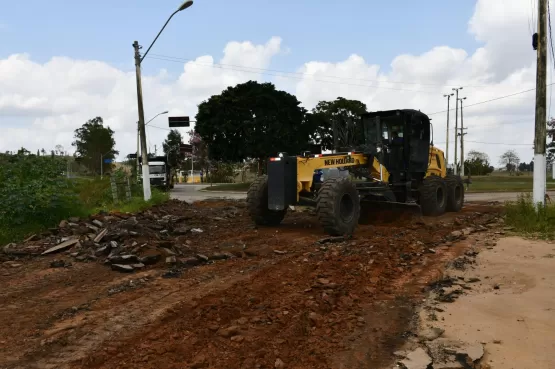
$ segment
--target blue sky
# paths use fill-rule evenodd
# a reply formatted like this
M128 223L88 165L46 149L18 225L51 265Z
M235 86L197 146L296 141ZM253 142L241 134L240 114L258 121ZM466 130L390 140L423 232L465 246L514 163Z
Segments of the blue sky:
M445 99L441 96L454 85L466 85L467 105L535 87L535 61L530 39L530 21L535 9L527 0L399 0L395 1L373 0L195 0L193 6L174 17L150 53L181 58L182 63L146 58L143 69L146 116L151 116L160 111L169 110L170 114L195 115L197 104L231 85L254 79L274 82L278 88L295 94L306 108L311 109L318 101L334 99L338 96L364 101L370 110L400 107L421 109L428 113L445 110ZM61 144L70 148L74 129L91 117L99 115L116 131L117 148L124 153L133 150L137 116L132 43L137 39L146 49L168 17L180 4L181 0L98 0L94 1L46 0L0 1L0 126L12 130L0 138L0 150L15 150L23 145L33 149ZM533 142L534 93L477 106L465 111L465 126L469 127L468 149L484 150L494 157L507 147L488 143L515 144ZM227 44L227 63L258 68L294 72L302 67L306 78L235 70L210 67L210 59L184 65L183 61L209 55L218 63ZM434 114L434 127L438 137L445 137L445 118ZM152 129L149 140L160 145L168 131ZM389 79L378 86L367 86L378 78ZM28 53L30 58L6 58L18 53ZM522 156L529 155L531 145L521 148ZM471 19L475 35L468 32ZM55 56L67 57L48 63ZM164 118L159 118L156 123L164 125ZM230 41L249 41L239 45ZM165 68L169 75L158 74ZM515 121L520 125L506 125Z
M282 36L284 47L289 48L291 53L273 58L272 68L294 70L308 60L340 61L355 52L370 62L379 64L386 69L394 57L403 53L419 54L439 45L465 49L470 53L479 45L467 31L467 23L474 10L474 1L461 1L429 0L422 2L411 0L389 1L361 0L340 1L322 0L239 0L195 0L194 5L174 18L151 52L164 55L191 58L207 54L213 55L218 59L225 44L232 40L264 43L272 36ZM0 19L0 59L14 53L30 53L33 60L42 63L54 56L66 56L78 59L96 59L104 61L124 70L132 69L132 43L136 38L146 48L171 12L179 5L179 1L171 0L99 0L92 2L60 0L40 0L14 1L2 0ZM164 61L150 60L144 66L146 74L163 68L179 72L181 65Z

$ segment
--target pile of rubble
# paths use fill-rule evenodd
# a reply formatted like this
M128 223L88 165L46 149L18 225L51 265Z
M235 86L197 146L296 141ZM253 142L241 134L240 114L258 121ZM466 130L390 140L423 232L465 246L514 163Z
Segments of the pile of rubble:
M119 213L103 214L92 216L87 219L82 219L74 217L61 221L58 227L50 229L46 234L31 236L20 244L11 243L3 247L3 254L14 257L29 256L42 256L62 253L71 257L74 262L102 262L110 266L113 270L121 272L131 272L162 262L170 266L179 266L190 267L216 260L228 259L235 255L221 251L207 256L199 253L193 245L194 239L206 231L191 224L207 222L204 216L199 216L195 210L185 203L175 201L173 205L181 210L177 212L184 215L172 215L160 208L154 208L138 214ZM230 206L221 210L219 221L238 215L239 208ZM72 263L65 260L53 260L50 267L69 267Z

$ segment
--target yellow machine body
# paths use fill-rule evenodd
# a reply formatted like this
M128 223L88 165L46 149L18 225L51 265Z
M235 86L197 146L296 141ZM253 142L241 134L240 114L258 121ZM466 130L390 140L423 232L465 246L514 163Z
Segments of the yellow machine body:
M368 156L362 153L345 153L347 154L329 155L325 155L319 154L308 157L297 157L297 199L302 191L310 192L313 182L313 176L315 171L321 169L361 166L368 167ZM433 176L437 176L445 178L446 172L445 160L443 151L435 147L431 146L429 152L429 163L426 177ZM388 183L390 174L385 166L380 163L378 159L374 157L370 168L372 180L381 182Z

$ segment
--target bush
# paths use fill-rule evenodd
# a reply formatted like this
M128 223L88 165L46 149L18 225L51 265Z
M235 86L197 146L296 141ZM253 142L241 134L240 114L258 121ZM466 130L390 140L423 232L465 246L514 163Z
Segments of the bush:
M209 174L206 179L207 182L216 183L232 183L234 178L235 174L234 170L235 168L234 164L230 163L224 163L220 162L215 164L211 170L210 170Z
M527 194L528 195L521 195L516 202L506 203L506 224L507 224L513 227L518 231L526 233L533 233L540 234L545 237L551 239L555 238L555 205L547 205L544 207L537 207L533 202L531 195Z
M67 163L60 157L41 157L26 155L19 155L11 156L3 155L0 159L0 224L5 227L11 227L26 224L34 224L49 225L53 222L70 214L81 214L84 210L79 201L74 188L74 184L65 178L63 173Z
M102 210L138 211L163 202L169 198L169 194L153 189L152 198L149 202L143 201L142 187L131 180L131 201L127 202L125 189L119 189L119 199L124 200L116 204L113 202L110 178L88 178L66 179L64 173L67 163L63 158L58 157L27 155L0 155L0 244L14 241L29 233L36 232L42 229L54 226L61 220L73 216L83 217ZM126 183L128 175L122 170L113 173L117 180Z

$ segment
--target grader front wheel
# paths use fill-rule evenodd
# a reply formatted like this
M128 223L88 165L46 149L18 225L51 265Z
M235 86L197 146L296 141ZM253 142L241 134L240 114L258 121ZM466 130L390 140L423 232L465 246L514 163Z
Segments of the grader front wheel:
M255 224L272 226L279 225L283 219L286 213L286 209L278 211L268 209L268 178L266 175L258 178L253 182L249 188L247 195L248 212Z
M348 178L330 178L323 183L318 193L316 210L318 218L325 231L329 234L335 236L352 234L357 226L360 214L360 203L358 191L353 183Z

